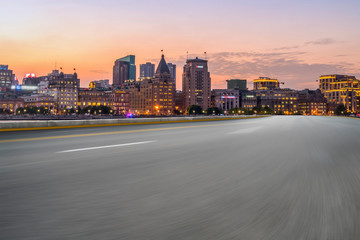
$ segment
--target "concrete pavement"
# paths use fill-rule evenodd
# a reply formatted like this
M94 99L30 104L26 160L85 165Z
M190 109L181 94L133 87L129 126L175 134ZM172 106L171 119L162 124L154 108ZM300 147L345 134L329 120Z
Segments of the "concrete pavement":
M269 118L235 120L216 122L201 122L130 126L120 126L78 129L63 129L23 132L12 132L0 133L0 237L6 239L206 239L360 239L360 120L345 118L290 116L277 116Z

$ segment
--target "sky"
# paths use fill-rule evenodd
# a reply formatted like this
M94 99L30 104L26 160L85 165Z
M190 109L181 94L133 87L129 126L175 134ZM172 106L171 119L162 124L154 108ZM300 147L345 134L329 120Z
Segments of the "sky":
M298 89L317 88L316 79L323 74L347 74L359 77L360 61L360 1L356 0L303 0L299 1L293 0L184 0L178 1L146 0L9 0L1 2L0 27L0 64L8 64L20 81L26 73L34 73L44 75L61 66L65 73L72 73L75 66L83 88L92 80L108 79L112 80L112 67L116 59L131 54L136 55L137 76L139 76L139 65L148 61L158 64L163 49L167 62L177 63L177 89L181 89L181 76L188 52L190 58L196 57L203 58L206 50L212 82L212 88L226 88L226 80L233 78L248 79L248 88L252 90L252 81L260 76L276 78L285 83L283 87Z

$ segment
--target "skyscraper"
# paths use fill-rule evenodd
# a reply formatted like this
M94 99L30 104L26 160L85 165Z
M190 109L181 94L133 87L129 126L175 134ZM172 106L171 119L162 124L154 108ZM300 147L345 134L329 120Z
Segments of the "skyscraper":
M141 64L140 67L140 78L142 79L150 77L150 78L154 77L155 69L155 64L153 64L149 62L145 63L147 64Z
M167 64L171 74L171 78L172 77L175 84L176 84L176 65L171 63L169 63Z
M13 71L9 69L8 70L8 65L0 65L0 92L4 91L9 90L11 89L11 85L12 81L14 78Z
M210 107L211 89L211 81L210 74L208 71L208 61L200 59L197 57L194 59L187 60L185 67L184 65L183 80L183 85L182 85L185 103L185 109L192 105L197 105L201 106L203 110L205 110Z
M134 80L136 79L136 75L135 56L133 55L128 55L128 56L118 59L115 61L113 69L113 85L116 87L120 86L127 80Z

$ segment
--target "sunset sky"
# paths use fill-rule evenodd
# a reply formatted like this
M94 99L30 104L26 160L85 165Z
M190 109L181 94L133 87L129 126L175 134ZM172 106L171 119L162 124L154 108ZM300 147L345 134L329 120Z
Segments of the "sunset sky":
M252 88L251 81L259 76L274 77L285 83L284 87L299 89L308 88L315 89L317 86L315 81L320 75L333 73L354 75L360 78L360 0L354 0L304 0L300 1L278 0L197 0L167 1L159 0L65 0L60 1L48 0L9 0L1 2L0 27L0 64L8 64L21 82L25 73L48 74L55 66L55 62L68 74L75 66L81 81L81 86L86 87L91 80L112 79L112 67L115 59L131 54L136 55L137 71L140 64L151 61L157 65L163 48L167 62L177 63L177 88L181 90L181 80L182 68L186 60L186 51L192 57L204 57L204 51L208 52L209 68L212 78L212 88L226 88L225 80L231 78L244 78L249 80L249 88Z

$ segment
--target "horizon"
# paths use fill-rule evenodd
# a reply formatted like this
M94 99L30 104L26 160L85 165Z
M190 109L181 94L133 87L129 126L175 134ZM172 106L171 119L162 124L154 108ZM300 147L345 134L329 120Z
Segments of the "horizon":
M115 60L131 54L136 56L137 78L140 64L148 62L158 65L163 48L166 61L177 65L177 79L176 88L181 89L182 80L181 76L188 52L190 58L204 58L203 53L207 52L213 89L225 88L227 79L248 79L248 88L252 90L252 81L260 76L275 78L285 83L284 88L303 89L318 89L318 76L326 74L344 74L359 77L360 62L358 55L360 48L358 41L360 34L357 24L360 18L356 11L360 6L360 2L349 0L344 2L334 1L306 1L296 2L256 0L251 2L243 1L188 1L176 2L171 5L162 0L152 2L146 1L96 1L98 0L72 2L68 0L58 3L41 0L17 0L1 4L4 12L0 17L0 25L3 30L0 36L0 63L7 65L12 69L20 83L26 73L34 73L39 76L48 74L56 66L69 74L75 66L81 82L81 87L88 86L89 82L94 80L109 79L112 83L112 68Z

